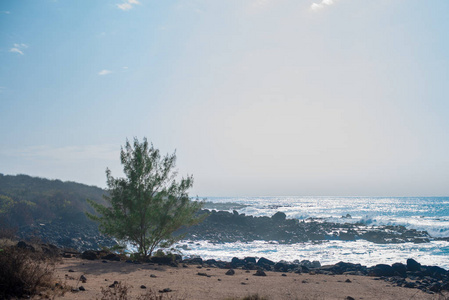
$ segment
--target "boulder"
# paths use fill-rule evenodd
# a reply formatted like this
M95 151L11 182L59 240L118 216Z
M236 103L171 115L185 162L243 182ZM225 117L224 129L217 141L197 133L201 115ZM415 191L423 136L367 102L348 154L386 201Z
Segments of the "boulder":
M281 262L279 262L274 265L274 269L277 271L286 272L288 272L289 266L288 264Z
M235 271L232 269L230 269L224 274L227 275L231 276L235 274Z
M251 263L256 264L256 258L254 257L245 257L244 260L246 263Z
M408 259L407 260L407 270L410 271L421 271L421 264L417 262L417 261L411 258L410 258Z
M433 292L440 292L442 289L442 285L438 282L433 283L430 287L429 290Z
M394 272L398 274L399 276L406 277L407 267L407 266L402 263L394 263L392 266Z
M35 248L31 245L26 243L27 242L22 241L20 241L17 243L17 247L21 249L25 249L29 250L33 252L35 252Z
M440 267L436 266L427 266L425 272L428 275L432 277L440 279L443 275L447 275L448 271Z
M259 269L260 270L257 270L255 274L252 275L254 276L267 276L265 272L264 271Z
M171 264L173 261L173 257L166 255L162 256L155 256L150 259L152 263L167 265Z
M321 263L320 262L315 260L316 261L312 261L312 263L310 267L313 268L319 268L321 267Z
M203 264L203 261L201 257L194 257L196 258L191 258L183 260L184 263L201 265Z
M326 273L341 274L348 272L360 272L365 273L365 267L362 267L360 264L356 264L344 262L338 262L338 263L334 265L330 265L322 266L318 269L321 271Z
M286 214L282 212L278 211L280 212L276 212L272 217L271 216L272 220L277 221L285 221L286 219Z
M245 260L240 259L236 257L233 257L231 261L231 266L234 268L244 266L246 264Z
M218 264L218 262L214 259L209 259L203 262L206 263L204 264L211 266L217 266Z
M260 266L264 266L266 265L271 266L275 265L275 262L272 261L263 257L262 257L257 261L257 265Z
M414 282L408 282L404 283L403 287L410 288L414 288L416 287L416 283Z
M84 251L81 255L81 258L84 259L90 260L94 260L98 259L97 251L89 250Z
M112 253L108 253L110 254L107 254L101 257L101 259L113 261L120 261L120 256L116 254Z
M379 264L369 269L369 275L372 276L376 276L380 277L385 276L394 276L394 269L389 265L383 264Z

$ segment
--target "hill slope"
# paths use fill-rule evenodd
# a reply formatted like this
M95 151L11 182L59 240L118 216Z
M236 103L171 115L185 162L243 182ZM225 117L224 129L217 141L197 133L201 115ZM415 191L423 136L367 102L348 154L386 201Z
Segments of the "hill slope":
M63 182L59 180L52 180L24 175L13 176L0 174L0 220L6 225L14 227L39 223L46 223L58 220L63 220L66 222L72 222L87 221L84 212L86 211L93 212L86 199L90 199L103 204L105 203L102 197L105 191L97 187L71 182Z
M64 248L71 248L81 251L89 249L98 249L104 246L111 247L117 243L113 240L99 233L97 224L86 217L85 212L94 212L85 199L90 199L102 204L106 204L102 196L107 192L100 188L72 182L63 182L59 180L52 180L24 175L13 176L0 174L0 234L2 228L12 228L17 230L16 236L21 239L37 238L45 242Z

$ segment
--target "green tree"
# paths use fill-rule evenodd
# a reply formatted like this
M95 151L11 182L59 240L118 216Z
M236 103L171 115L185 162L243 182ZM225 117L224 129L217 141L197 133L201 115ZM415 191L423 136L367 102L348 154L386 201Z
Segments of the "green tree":
M193 177L182 178L178 183L175 179L178 173L174 171L176 160L176 153L162 157L158 149L149 144L145 137L141 144L136 137L132 146L127 139L124 149L122 146L120 156L125 178L114 178L109 169L106 170L108 194L105 198L109 205L105 206L89 200L88 201L98 214L87 213L88 217L99 222L100 230L104 233L124 242L129 242L137 247L139 254L145 257L150 256L157 246L165 248L173 244L176 240L173 236L173 232L184 226L189 226L201 221L195 216L197 211L201 209L203 203L198 201L191 201L187 190L193 186Z

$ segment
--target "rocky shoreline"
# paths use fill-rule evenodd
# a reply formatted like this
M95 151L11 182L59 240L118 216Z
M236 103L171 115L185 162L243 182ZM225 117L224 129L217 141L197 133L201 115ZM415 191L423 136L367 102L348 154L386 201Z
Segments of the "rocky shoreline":
M44 223L21 227L18 231L17 235L19 239L32 240L38 240L44 243L55 245L57 247L62 249L67 248L80 252L91 249L111 248L118 244L115 240L100 233L97 225L86 218L85 222L80 223L66 222L59 220L44 224Z
M224 261L212 259L205 260L200 257L184 258L178 254L165 254L161 252L152 257L145 260L133 260L128 256L111 252L107 250L87 250L82 252L66 248L59 248L54 245L43 243L37 244L21 241L16 244L16 247L33 251L41 251L53 257L78 258L92 261L97 260L105 264L112 262L120 262L141 265L164 265L176 268L187 268L192 265L200 269L216 268L226 270L225 275L232 276L236 270L244 270L248 273L253 272L253 276L266 276L265 271L282 273L282 277L287 274L330 275L372 276L375 280L383 280L394 286L418 289L429 294L440 293L444 291L449 291L449 271L441 267L424 265L411 258L407 259L405 263L398 262L391 265L385 264L377 264L370 267L342 261L331 265L321 265L320 261L298 260L290 262L281 260L276 262L263 257L258 258L254 257L234 258L230 261ZM200 271L197 275L206 276L208 274Z
M175 234L188 240L195 241L206 240L212 243L241 242L250 242L258 240L269 241L276 241L282 244L286 244L332 240L354 241L361 239L380 244L399 243L426 243L434 239L425 231L420 231L402 226L371 226L360 223L343 222L351 218L349 215L342 217L343 223L335 223L311 218L303 220L287 219L285 213L277 212L271 217L256 217L240 214L236 211L232 212L211 210L202 210L199 214L207 216L202 222L191 227L179 230ZM21 227L18 232L18 237L22 239L36 238L61 248L71 248L81 252L86 250L93 249L109 248L117 245L115 240L100 233L96 224L86 218L81 222L66 222L62 220L56 220L49 223Z
M431 236L425 231L418 231L414 229L408 229L403 226L369 226L365 224L345 222L338 223L328 222L321 219L314 219L310 218L303 220L287 219L285 213L281 212L277 212L271 217L256 217L240 214L235 210L231 213L226 211L206 210L202 210L200 214L206 214L207 216L204 221L196 225L186 229L181 230L177 233L184 236L185 239L194 240L206 240L215 243L235 242L239 241L244 242L249 242L257 240L272 241L287 244L313 241L336 240L352 241L361 239L380 244L395 243L405 243L409 242L418 243L426 243L431 240ZM343 221L351 218L350 214L342 217Z

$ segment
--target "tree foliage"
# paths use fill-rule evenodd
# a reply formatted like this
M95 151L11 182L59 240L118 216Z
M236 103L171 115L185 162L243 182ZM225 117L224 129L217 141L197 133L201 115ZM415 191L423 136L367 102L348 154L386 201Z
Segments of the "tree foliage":
M105 198L109 205L107 206L99 204L93 201L89 201L98 214L88 214L89 218L98 221L102 232L125 242L129 242L138 247L139 254L145 257L150 256L156 247L167 247L174 243L173 232L182 227L192 225L200 220L194 215L202 206L201 202L190 200L188 193L193 184L193 177L182 178L179 182L175 181L178 172L174 171L176 160L176 153L161 157L159 150L154 148L152 144L148 144L146 137L141 144L136 137L132 146L127 139L125 147L121 149L120 159L123 166L125 178L114 178L109 169L106 170L108 194Z

